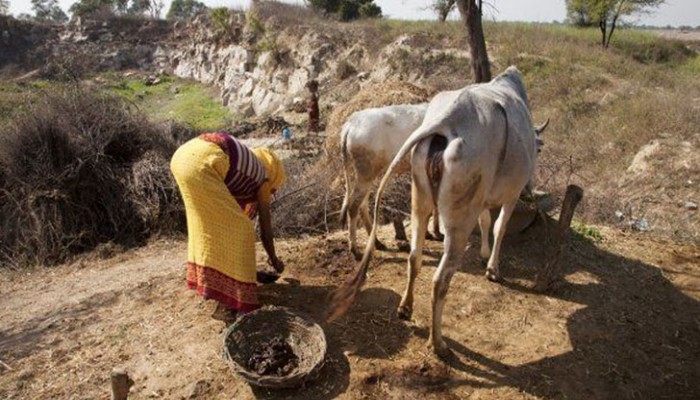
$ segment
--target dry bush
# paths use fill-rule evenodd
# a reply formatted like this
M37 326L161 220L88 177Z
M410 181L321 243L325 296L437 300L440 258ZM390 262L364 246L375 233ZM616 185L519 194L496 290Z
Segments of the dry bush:
M142 115L132 112L124 102L116 98L92 94L74 87L58 91L29 106L6 126L0 140L0 216L4 226L0 233L0 261L1 265L20 266L26 264L51 264L64 261L74 254L93 249L100 244L110 242L126 247L141 244L150 235L161 231L180 230L184 229L184 216L176 188L167 168L169 158L175 148L175 142L149 123Z
M338 169L338 162L325 156L320 158L308 159L290 159L285 161L285 167L289 181L282 187L273 204L274 214L273 221L276 234L286 237L293 237L303 233L310 234L327 233L339 228L339 211L342 204L344 193L344 186L342 178L342 170ZM397 215L403 218L410 215L410 188L411 180L409 174L404 174L392 179L383 196L383 205L380 223L387 223Z
M324 19L321 14L310 8L299 4L291 4L275 1L257 1L252 3L251 9L256 13L260 20L265 21L273 25L277 28L295 27L301 24L307 24L315 26L324 22Z

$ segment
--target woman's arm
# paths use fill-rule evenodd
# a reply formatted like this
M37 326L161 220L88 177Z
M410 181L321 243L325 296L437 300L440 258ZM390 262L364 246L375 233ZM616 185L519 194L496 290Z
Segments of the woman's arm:
M278 273L282 273L285 267L283 262L277 258L275 251L271 217L270 204L266 201L262 199L259 192L258 197L258 212L261 235L261 239L263 246L269 257L269 262L275 269Z

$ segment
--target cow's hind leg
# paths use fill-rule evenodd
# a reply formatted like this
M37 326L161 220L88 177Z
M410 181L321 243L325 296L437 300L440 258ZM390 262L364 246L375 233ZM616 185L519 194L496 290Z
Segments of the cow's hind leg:
M440 230L440 221L439 212L436 206L432 213L432 232L428 232L426 236L427 239L430 240L440 241L444 240L444 236Z
M432 206L432 202L429 192L421 192L414 183L412 186L412 201L411 224L412 235L411 238L411 250L408 258L407 285L405 290L399 307L397 311L399 318L406 320L411 319L413 308L413 296L415 280L422 266L422 251L424 243L428 220Z
M484 262L489 259L490 253L489 237L490 233L491 218L491 214L490 209L486 208L479 214L479 223L481 238L481 242L480 255Z
M468 241L468 236L475 226L477 217L476 212L470 213L465 213L451 213L450 217L455 218L454 221L459 223L451 226L445 226L446 234L444 242L445 250L433 279L433 287L431 300L432 306L432 322L430 333L429 344L437 355L444 356L448 351L446 344L442 338L441 327L441 323L445 300L452 277L464 260L464 249Z
M371 217L369 213L369 203L368 199L369 195L369 191L362 205L361 210L363 222L368 235L371 233L372 227L372 221ZM388 248L376 237L374 245L377 250L386 251Z
M358 181L353 188L348 204L347 214L349 237L349 248L356 260L361 260L363 253L357 248L357 232L358 216L364 200L369 194L369 186Z
M501 278L499 268L499 260L501 244L506 231L507 224L515 208L517 202L517 198L516 201L502 206L501 211L494 225L494 241L493 250L488 262L486 273L486 277L491 281L498 282Z
M395 232L395 239L397 243L397 247L399 251L410 252L410 244L408 241L402 218L398 216L396 216L393 221L394 228Z

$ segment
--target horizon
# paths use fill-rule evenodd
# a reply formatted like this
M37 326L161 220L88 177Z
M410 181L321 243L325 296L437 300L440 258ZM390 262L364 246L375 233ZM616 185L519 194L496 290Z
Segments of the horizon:
M494 0L491 4L486 3L484 20L499 22L563 23L566 19L565 0ZM663 28L668 27L687 27L700 28L700 3L696 0L670 0L657 8L652 8L649 12L626 17L624 22L631 25ZM383 14L387 19L410 20L436 20L435 13L427 9L431 0L402 0L398 1L382 0L374 0L382 9ZM211 8L218 7L240 8L247 9L250 5L250 0L202 0L204 4ZM23 13L33 14L30 0L10 0L10 14L16 17ZM69 15L68 10L75 0L58 0L60 7ZM161 18L165 16L172 0L163 0L164 6ZM459 14L455 11L448 16L450 20L459 20ZM298 5L304 5L303 1L294 0L283 2Z

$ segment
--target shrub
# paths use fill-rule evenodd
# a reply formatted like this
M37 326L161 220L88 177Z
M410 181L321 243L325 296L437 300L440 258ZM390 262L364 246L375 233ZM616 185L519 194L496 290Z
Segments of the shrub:
M375 0L308 0L307 2L311 8L322 11L329 14L336 14L340 20L345 21L355 20L361 17L367 18L380 17L381 15L381 8L373 2Z
M90 250L103 243L112 243L126 247L142 244L151 234L184 230L184 217L177 189L168 170L168 161L176 145L173 139L151 124L141 115L130 110L126 102L115 97L92 94L74 87L60 90L31 105L8 124L0 137L0 219L4 222L0 234L0 265L51 264L67 261L71 255Z

